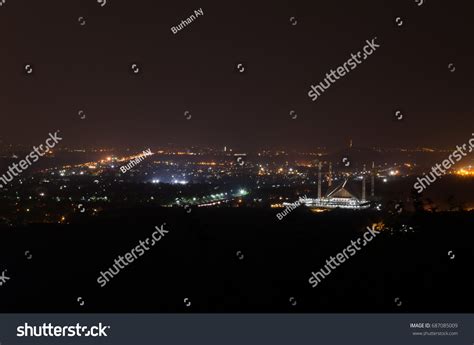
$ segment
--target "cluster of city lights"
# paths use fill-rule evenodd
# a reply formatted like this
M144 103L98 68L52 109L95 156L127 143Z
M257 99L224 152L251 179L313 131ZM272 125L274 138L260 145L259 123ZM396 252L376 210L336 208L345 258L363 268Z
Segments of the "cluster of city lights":
M457 175L464 176L474 176L474 169L470 166L468 167L459 169L455 172Z
M179 184L184 185L188 183L187 181L183 180L174 179L172 182L172 184Z

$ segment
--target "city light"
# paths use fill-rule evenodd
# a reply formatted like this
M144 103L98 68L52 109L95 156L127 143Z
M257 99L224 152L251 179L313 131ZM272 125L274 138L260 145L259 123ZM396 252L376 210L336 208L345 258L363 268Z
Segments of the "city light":
M29 196L28 201L35 200L40 204L52 198L55 203L65 200L79 200L91 203L107 203L107 207L112 207L117 203L130 200L130 194L123 197L114 193L114 184L123 183L119 188L132 188L134 184L146 183L163 186L163 191L180 195L173 202L162 204L163 198L147 195L132 195L137 203L151 203L165 207L192 205L199 207L204 206L253 207L257 203L264 204L271 208L285 207L294 197L294 192L308 191L308 199L303 204L311 210L345 209L362 209L369 208L381 210L382 205L368 202L374 201L370 186L362 187L363 184L371 184L368 171L361 172L360 168L339 170L330 162L325 162L321 178L322 182L318 182L318 166L312 161L286 161L283 165L277 156L286 154L282 152L273 153L265 152L265 160L246 161L246 165L250 169L243 176L241 169L235 167L234 162L219 154L201 159L178 160L168 157L183 151L160 151L165 155L135 169L134 175L129 177L123 176L117 168L116 162L127 161L133 156L116 156L111 154L96 161L87 160L83 163L60 165L54 168L44 169L41 183L48 183L48 192L41 190L35 193L37 198ZM373 181L378 181L382 184L390 184L397 188L397 176L414 176L411 168L419 165L412 162L399 163L395 161L387 161L379 164L379 171L369 171ZM474 169L468 164L453 170L451 174L465 177L474 176ZM36 220L50 222L47 216L33 214L33 208L29 207L27 213L31 215L28 221ZM259 197L251 200L245 200L250 193L250 187L258 191ZM341 191L338 185L348 180L348 191ZM55 195L54 187L59 191L68 191L68 197ZM218 187L228 187L228 193L216 193ZM193 184L193 194L189 195L190 190L180 187ZM68 213L57 214L56 221L63 216L69 221ZM15 194L15 200L24 200L21 196ZM87 182L94 188L86 189ZM318 196L318 183L322 186ZM33 177L30 184L37 184ZM272 154L276 160L271 162ZM20 180L21 184L30 182Z
M455 173L456 174L462 176L474 176L474 169L470 166L468 167L462 168L457 170Z

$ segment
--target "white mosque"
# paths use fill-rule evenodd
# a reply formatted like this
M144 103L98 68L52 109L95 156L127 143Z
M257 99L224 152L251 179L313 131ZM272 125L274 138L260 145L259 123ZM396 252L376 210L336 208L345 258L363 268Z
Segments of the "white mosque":
M362 195L360 199L352 194L346 189L347 179L346 179L340 184L334 188L331 188L332 182L332 174L331 163L329 167L329 177L328 175L329 188L326 196L321 196L321 163L319 164L318 183L318 198L307 198L301 203L310 208L321 209L333 209L337 208L346 209L353 209L355 210L366 209L371 206L371 202L366 199L366 179L364 174L362 178ZM371 182L371 197L374 197L374 180L375 172L373 163L373 166ZM284 203L285 207L288 203ZM365 166L364 171L365 173Z

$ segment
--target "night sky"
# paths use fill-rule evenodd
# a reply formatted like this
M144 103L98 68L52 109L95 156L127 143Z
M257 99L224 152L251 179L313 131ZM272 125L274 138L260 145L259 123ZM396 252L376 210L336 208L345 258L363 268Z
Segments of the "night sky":
M0 139L4 143L41 144L51 131L61 130L64 146L156 147L165 144L226 146L242 149L277 148L310 149L318 146L335 147L346 146L351 137L357 146L408 147L425 146L447 148L467 142L473 132L474 20L474 3L464 0L437 1L427 0L420 6L413 0L315 1L202 1L110 0L102 8L96 0L7 0L0 8L0 25L2 44L0 59ZM374 36L381 47L359 66L334 84L313 103L307 94L311 85L321 82L327 73L341 65ZM175 35L170 30L201 7L205 13ZM394 112L401 109L405 119L396 122ZM135 75L130 68L133 63L139 64L140 72ZM26 64L33 65L33 73L29 76L24 69ZM237 63L243 63L246 71L238 73ZM86 119L80 120L79 110L85 111ZM396 17L400 17L404 25L396 26ZM290 118L291 109L297 113L297 119ZM450 63L455 65L454 73L447 68ZM184 111L189 111L191 119L185 119ZM79 17L85 18L85 25L80 25ZM289 21L295 16L296 26Z

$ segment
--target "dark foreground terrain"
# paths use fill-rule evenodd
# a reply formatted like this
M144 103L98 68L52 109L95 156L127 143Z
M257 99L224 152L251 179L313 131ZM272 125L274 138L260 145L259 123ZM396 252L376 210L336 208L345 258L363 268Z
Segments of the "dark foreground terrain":
M94 218L78 218L69 225L31 225L25 228L0 228L0 273L6 268L9 279L0 289L0 311L5 312L319 312L473 312L474 212L385 214L371 211L363 212L337 211L318 214L299 208L279 222L275 210L233 208L217 209L192 209L190 213L183 209L150 208L138 210L126 209ZM330 256L335 256L366 231L365 227L379 220L394 231L386 230L354 256L336 269L314 289L308 282L312 271L320 270ZM103 288L96 281L101 272L112 266L115 258L128 252L153 233L155 225L164 224L169 233L145 254L126 267Z

